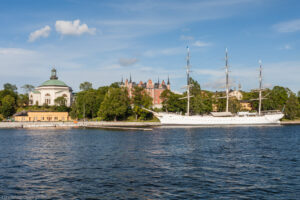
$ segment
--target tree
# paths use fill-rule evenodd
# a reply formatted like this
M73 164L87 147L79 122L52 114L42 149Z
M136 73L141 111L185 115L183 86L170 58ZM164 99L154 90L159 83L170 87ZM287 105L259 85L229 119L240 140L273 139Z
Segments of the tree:
M79 88L81 89L79 90L86 91L92 89L92 83L88 82L83 82L84 83L81 83Z
M1 105L0 110L1 114L6 118L7 118L11 116L15 113L16 108L15 107L15 101L14 97L10 96L11 95L6 95L1 101Z
M24 107L28 106L29 102L29 99L28 94L19 94L17 99L17 103L18 107Z
M99 109L99 106L97 102L96 103L97 98L97 94L96 90L92 89L84 91L78 93L76 97L76 102L77 108L78 118L92 118L97 116L97 113Z
M268 94L264 95L265 97L266 95L267 99L263 100L262 106L263 110L282 110L284 107L288 99L288 95L290 91L288 88L286 88L279 86L274 86L274 87Z
M110 88L106 94L104 99L102 103L101 104L98 114L98 116L102 117L105 120L112 120L116 121L118 119L122 119L127 118L130 107L130 103L127 92L125 89L121 88Z
M119 82L115 82L113 83L108 87L113 88L120 88L120 83Z
M211 93L207 91L202 91L199 83L191 78L190 79L190 83L191 87L190 92L191 96L190 111L192 114L199 114L210 113L212 110L212 93Z
M70 114L73 118L80 118L78 119L87 118L92 118L97 117L97 114L99 110L101 104L109 88L108 86L103 86L105 87L100 87L96 90L94 89L90 89L86 91L82 91L76 94L75 101L72 105L71 110L72 110Z
M149 108L152 106L152 99L147 93L144 89L144 88L136 86L135 88L134 86L133 97L132 102L134 107L133 108L134 113L136 117L136 121L139 117L140 118L143 120L152 117L152 113L150 113L141 108L144 108L142 107Z
M67 101L65 97L61 96L59 97L57 97L54 101L56 105L61 106L66 106Z
M34 86L32 85L26 84L21 87L25 92L25 93L29 94L28 93L34 90Z
M69 112L70 109L66 106L67 100L65 97L61 96L59 97L57 97L54 101L56 105L55 110L59 112Z
M290 93L290 94L286 102L286 106L284 111L285 117L286 118L292 120L296 118L296 117L299 113L299 103L297 98L295 94L291 92Z
M12 92L16 93L17 92L17 88L16 85L13 85L9 83L5 83L3 86L4 90L14 91Z
M166 90L162 92L160 97L162 98L163 102L162 101L163 109L164 110L169 112L184 113L186 112L186 99L180 99L184 96L182 95L173 93L173 92L169 90Z

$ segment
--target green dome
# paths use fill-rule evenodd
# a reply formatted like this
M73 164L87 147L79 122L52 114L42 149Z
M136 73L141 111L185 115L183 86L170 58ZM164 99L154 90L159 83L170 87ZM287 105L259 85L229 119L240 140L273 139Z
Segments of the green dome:
M59 86L68 87L63 81L57 80L48 80L44 82L41 86Z

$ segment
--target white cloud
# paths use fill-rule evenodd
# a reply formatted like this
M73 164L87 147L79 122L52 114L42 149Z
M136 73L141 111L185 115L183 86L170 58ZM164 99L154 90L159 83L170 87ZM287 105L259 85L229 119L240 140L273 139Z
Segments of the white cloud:
M120 58L119 60L119 64L122 66L129 66L133 65L138 62L138 59L136 58Z
M274 25L273 28L277 31L282 33L286 33L300 31L300 19L297 19L289 21L279 23Z
M95 34L96 29L94 28L90 28L86 25L88 24L80 24L80 20L69 21L57 20L55 26L57 32L63 35L81 35L85 33L91 34Z
M209 43L201 41L195 41L193 44L193 46L200 47L211 46L211 43Z
M36 40L41 37L47 38L49 35L51 30L50 26L46 25L45 27L35 31L31 33L30 33L28 41L30 42L34 42Z

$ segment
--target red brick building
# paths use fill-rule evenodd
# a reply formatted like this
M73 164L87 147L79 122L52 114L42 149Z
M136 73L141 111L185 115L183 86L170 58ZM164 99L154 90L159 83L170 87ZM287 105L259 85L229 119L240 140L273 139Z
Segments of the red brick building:
M148 94L152 97L153 101L153 107L156 108L161 108L162 106L162 101L163 101L160 97L161 94L164 90L169 89L170 91L170 82L168 77L167 85L164 80L160 83L159 80L157 83L153 83L151 79L143 83L141 80L139 83L133 82L132 81L130 76L130 80L126 79L124 83L122 79L121 86L127 88L128 92L130 98L132 98L133 90L135 86L143 87Z

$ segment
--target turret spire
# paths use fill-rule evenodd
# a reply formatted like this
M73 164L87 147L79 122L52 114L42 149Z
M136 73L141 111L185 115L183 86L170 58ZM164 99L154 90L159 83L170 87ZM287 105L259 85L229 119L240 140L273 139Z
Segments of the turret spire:
M58 79L56 70L54 67L51 71L51 75L50 80L57 80Z

